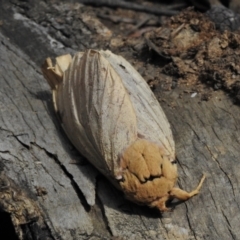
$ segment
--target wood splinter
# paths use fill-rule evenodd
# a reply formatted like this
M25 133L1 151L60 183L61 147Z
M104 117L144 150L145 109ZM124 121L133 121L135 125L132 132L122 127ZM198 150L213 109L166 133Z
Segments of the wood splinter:
M161 211L167 211L166 202L174 198L181 200L187 200L198 193L206 176L204 174L197 188L189 193L174 186L177 180L177 168L175 158L175 146L170 125L159 103L145 81L135 69L123 58L108 51L87 50L83 53L77 53L73 58L69 55L58 57L54 67L50 57L46 60L42 68L43 73L53 91L54 108L68 137L79 151L103 174L119 189L123 191L128 199L139 204L157 208Z

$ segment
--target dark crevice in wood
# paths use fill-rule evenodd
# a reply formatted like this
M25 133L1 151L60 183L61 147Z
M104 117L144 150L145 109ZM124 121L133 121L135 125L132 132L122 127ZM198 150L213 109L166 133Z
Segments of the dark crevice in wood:
M101 178L101 176L98 176L96 179L96 205L100 208L102 215L103 220L106 230L109 232L110 236L114 236L108 222L107 215L106 217L104 206L99 196L98 195L98 184Z
M13 225L11 219L10 214L9 214L5 212L0 212L0 231L1 239L3 239L2 237L4 236L4 239L10 240L17 240L19 239L16 233Z
M54 239L50 234L48 229L44 229L40 228L40 227L37 222L30 222L32 223L24 224L21 226L22 230L24 233L24 240L52 240Z
M229 183L235 200L236 197L235 193L231 179L228 175L227 173L221 165L217 158L215 157L214 156L214 155L211 151L207 145L206 144L206 148L209 152L212 157L212 158L216 163L218 167L223 173L228 180Z
M5 94L9 99L15 107L17 111L18 111L26 125L31 131L34 137L35 140L36 138L34 129L32 129L30 125L26 119L25 120L25 116L24 114L19 108L16 102L9 96L8 95L6 92Z
M232 232L231 225L228 219L223 210L222 209L222 213L228 225L228 229L230 234L231 235L233 240L237 239L236 235Z
M48 215L47 218L44 219L44 223L46 227L46 232L48 232L48 234L49 240L52 239L56 240L54 239L56 239L56 234L58 233L54 232L53 234L53 227L51 223L48 218ZM57 239L61 239L60 235L59 237L58 235ZM51 224L51 228L50 226Z
M85 197L81 190L78 186L73 177L72 174L69 173L66 168L59 160L57 156L57 155L54 154L48 151L44 148L35 143L31 143L35 146L39 148L44 151L47 155L48 156L54 160L60 167L63 171L66 176L71 180L71 183L79 198L81 203L84 208L86 212L89 212L91 208L87 202Z
M30 146L23 142L17 137L20 135L10 135L13 137L25 148L28 150L30 150ZM21 135L23 135L22 133Z
M15 134L11 131L7 129L5 129L1 127L0 126L0 130L5 131L10 133L12 135L8 135L7 137L11 137L15 138L18 142L19 143L25 148L28 150L30 150L30 146L23 142L17 137L21 136L26 135L28 134L17 134L17 135ZM3 151L0 153L5 153L7 152L11 155L10 151Z
M192 226L191 221L190 221L188 212L189 212L187 204L185 204L186 208L186 218L190 229L193 235L194 239L198 240L196 239L198 239L195 232L193 227Z

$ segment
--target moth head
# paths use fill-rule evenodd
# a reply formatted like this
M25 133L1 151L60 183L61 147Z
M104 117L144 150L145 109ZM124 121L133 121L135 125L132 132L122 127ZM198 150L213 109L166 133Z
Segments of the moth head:
M62 82L64 72L68 69L69 66L72 61L72 58L70 54L66 54L68 55L63 55L56 58L55 60L55 64L54 65L51 58L47 58L42 66L42 71L44 76L48 82L52 90L57 89L58 85Z

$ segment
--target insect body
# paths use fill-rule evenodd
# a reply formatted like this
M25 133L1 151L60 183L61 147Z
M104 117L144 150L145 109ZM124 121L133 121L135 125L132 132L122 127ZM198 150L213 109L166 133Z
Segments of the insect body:
M50 58L46 59L42 70L52 89L54 106L59 117L63 128L69 138L78 150L103 174L118 188L122 190L127 198L137 203L155 207L162 211L168 210L165 205L167 200L174 198L182 200L187 200L198 193L205 177L202 178L197 188L189 193L174 187L177 179L177 168L175 162L175 147L170 125L159 103L145 81L135 69L123 58L108 51L87 50L74 55L73 60L69 54L56 58L56 63L54 67Z

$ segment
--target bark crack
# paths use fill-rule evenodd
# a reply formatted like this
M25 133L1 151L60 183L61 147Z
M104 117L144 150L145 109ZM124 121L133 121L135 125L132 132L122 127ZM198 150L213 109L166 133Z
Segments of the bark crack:
M211 155L213 160L217 163L217 165L219 168L223 173L228 180L231 187L231 189L233 193L234 198L234 200L236 196L235 193L234 188L232 182L230 178L223 168L222 167L220 163L211 151L209 147L206 145L205 145L207 150L208 150Z
M187 123L188 125L197 137L200 142L202 142L210 154L212 158L217 164L218 167L223 173L228 180L232 190L234 198L236 197L236 195L234 189L233 184L230 178L226 172L223 168L218 160L214 155L208 145L200 140L200 138L193 128L191 126L189 123ZM212 127L213 132L220 142L221 142L221 140L213 129Z
M193 235L194 239L197 239L197 237L193 227L192 226L188 213L189 212L187 204L185 204L186 208L186 216L189 227Z
M0 130L5 131L10 133L12 135L7 135L7 137L11 137L11 136L15 138L20 144L21 145L25 148L29 150L30 148L30 146L25 143L18 138L20 136L28 135L28 133L21 133L17 134L17 135L12 132L11 130L5 129L1 127L0 126Z
M227 223L228 227L227 227L231 236L232 236L232 239L236 239L236 237L234 233L232 231L230 223L227 217L222 209L221 210L221 211Z
M6 95L10 100L15 107L16 109L20 114L23 120L28 127L31 131L34 137L34 139L36 139L35 132L31 127L24 117L24 114L20 111L18 107L11 97L9 97L5 92Z
M210 195L216 209L217 210L218 209L217 206L215 199L213 196L213 195L210 189L209 188Z
M110 236L114 236L109 224L107 216L105 212L104 206L102 202L100 197L99 197L97 192L98 190L98 186L96 183L96 205L98 202L98 205L101 211L103 217L103 221L106 229L110 235ZM98 178L97 181L95 182L98 182Z
M58 164L64 173L70 180L73 187L73 188L77 194L80 200L80 201L84 208L86 212L88 212L90 211L90 207L85 198L83 193L76 182L75 182L74 178L71 173L69 173L67 169L59 160L57 155L50 152L44 148L40 146L36 143L31 143L35 146L41 149L42 150L51 158Z

